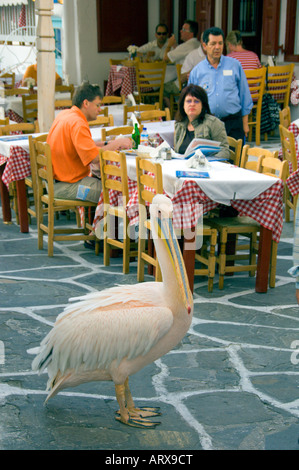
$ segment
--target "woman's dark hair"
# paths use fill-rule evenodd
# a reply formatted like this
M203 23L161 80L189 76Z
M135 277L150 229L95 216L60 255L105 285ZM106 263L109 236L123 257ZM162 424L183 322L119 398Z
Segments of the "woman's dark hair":
M191 84L183 88L183 89L179 98L177 115L176 116L176 120L180 122L184 120L187 116L184 108L184 104L186 96L189 95L196 98L200 100L202 104L202 110L198 118L199 122L202 122L204 119L206 114L211 114L211 113L208 101L208 96L205 90L201 87L197 85Z
M92 85L87 82L86 82L77 88L75 92L73 97L72 104L76 106L80 109L84 100L86 99L91 102L92 101L97 97L102 97L102 94L99 86L97 85Z

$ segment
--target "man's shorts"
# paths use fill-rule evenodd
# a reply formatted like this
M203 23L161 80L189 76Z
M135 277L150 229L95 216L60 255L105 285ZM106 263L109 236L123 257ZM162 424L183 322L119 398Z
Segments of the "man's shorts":
M88 201L97 203L99 200L101 194L102 188L101 180L97 178L91 177L86 177L81 180L75 183L58 182L54 182L54 196L57 198L72 200L78 199L79 200Z

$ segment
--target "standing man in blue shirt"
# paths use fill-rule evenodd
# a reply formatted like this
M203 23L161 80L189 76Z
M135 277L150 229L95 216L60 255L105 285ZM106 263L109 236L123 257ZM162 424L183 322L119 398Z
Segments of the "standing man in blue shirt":
M244 141L244 136L247 136L249 131L248 120L248 116L253 106L253 103L245 74L239 61L230 57L223 56L224 40L224 33L220 28L212 27L203 32L203 44L206 54L206 58L193 68L190 74L188 84L195 84L200 86L205 89L208 95L210 109L213 114L224 122L226 129L227 135Z

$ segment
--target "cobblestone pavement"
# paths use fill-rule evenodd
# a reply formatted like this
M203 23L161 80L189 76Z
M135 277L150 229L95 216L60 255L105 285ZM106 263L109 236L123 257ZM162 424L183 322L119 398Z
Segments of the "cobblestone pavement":
M61 392L44 406L47 374L37 375L31 371L32 353L70 298L117 284L136 283L136 264L133 263L130 275L121 275L121 258L113 259L110 267L104 267L102 256L84 248L82 242L69 244L65 242L55 243L54 258L48 258L46 242L42 251L38 251L36 225L31 225L29 234L22 234L16 224L4 225L0 215L0 450L23 449L129 451L153 450L178 451L183 454L204 450L227 450L298 449L299 425L299 319L294 282L286 272L292 264L293 223L285 224L278 252L277 276L276 287L265 294L257 294L254 290L255 279L243 274L226 277L223 291L219 290L216 276L213 293L208 293L206 278L197 278L194 293L195 308L192 325L187 335L175 349L131 378L131 390L138 406L150 405L162 407L161 425L150 431L126 426L113 419L117 407L113 384L104 382L87 384Z

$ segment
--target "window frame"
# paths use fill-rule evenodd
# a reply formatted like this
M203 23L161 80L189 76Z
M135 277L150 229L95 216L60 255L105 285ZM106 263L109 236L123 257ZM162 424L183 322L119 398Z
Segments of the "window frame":
M294 54L295 40L296 22L297 0L287 0L287 5L286 24L284 56L285 61L290 62L299 62L299 54Z

